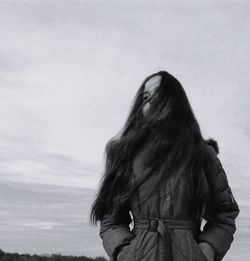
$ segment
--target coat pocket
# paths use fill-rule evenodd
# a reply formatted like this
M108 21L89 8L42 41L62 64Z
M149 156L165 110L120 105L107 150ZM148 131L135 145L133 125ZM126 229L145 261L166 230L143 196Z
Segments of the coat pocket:
M127 252L129 251L130 247L131 242L130 244L126 245L123 246L119 251L116 258L116 261L119 261L126 260L127 256Z
M193 240L194 252L197 257L198 258L194 260L196 260L199 261L197 260L202 261L209 261L201 249L198 242L197 241L192 235L191 238L192 242Z
M136 235L130 242L129 244L122 246L117 255L115 261L134 261L135 259L135 252L137 240L137 239Z

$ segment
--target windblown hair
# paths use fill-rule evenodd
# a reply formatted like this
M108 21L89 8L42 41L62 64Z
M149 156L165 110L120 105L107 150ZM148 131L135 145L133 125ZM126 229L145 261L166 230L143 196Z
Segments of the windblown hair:
M143 82L138 90L132 103L131 109L122 131L108 142L105 148L105 167L104 174L100 183L99 190L92 205L90 216L91 222L96 225L98 221L102 219L105 214L111 214L116 215L122 207L127 206L139 188L151 175L155 175L151 189L144 198L140 198L141 201L145 200L154 192L156 187L165 179L177 172L180 167L184 167L191 174L188 178L190 185L190 192L187 196L187 200L196 204L194 207L198 210L199 215L202 215L203 207L207 203L209 196L209 188L204 169L204 164L205 158L203 154L205 143L200 130L199 125L195 117L183 87L177 79L166 71L160 71L147 77ZM146 118L142 112L144 86L147 81L157 75L161 75L161 82L159 86L156 90L156 96ZM145 168L143 178L136 182L132 182L132 162L138 150L146 141L149 142L150 150L143 159L144 167Z

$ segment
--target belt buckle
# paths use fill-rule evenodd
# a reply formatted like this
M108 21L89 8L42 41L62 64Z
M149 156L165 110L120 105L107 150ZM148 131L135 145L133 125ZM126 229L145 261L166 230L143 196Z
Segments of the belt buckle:
M152 232L156 232L157 231L158 223L158 218L149 218L148 231Z

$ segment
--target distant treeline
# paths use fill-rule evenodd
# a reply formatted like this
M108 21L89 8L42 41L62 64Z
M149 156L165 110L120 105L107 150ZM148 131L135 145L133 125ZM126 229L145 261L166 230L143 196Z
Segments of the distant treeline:
M3 261L106 261L108 260L103 257L97 257L93 258L84 256L70 256L72 255L67 256L59 254L46 255L48 254L41 255L33 254L35 255L26 254L10 253L6 253L2 250L0 248L0 260Z

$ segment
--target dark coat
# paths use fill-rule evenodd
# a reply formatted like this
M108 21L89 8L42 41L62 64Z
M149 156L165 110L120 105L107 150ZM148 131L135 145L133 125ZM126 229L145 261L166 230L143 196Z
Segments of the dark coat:
M115 219L110 215L105 215L100 224L100 236L102 240L104 248L111 260L124 261L137 261L141 260L148 261L208 261L198 245L199 242L207 242L215 250L215 261L222 260L229 249L233 239L233 235L236 230L235 220L239 213L239 208L237 203L233 196L226 174L217 155L219 152L216 140L209 139L207 142L207 156L209 160L207 171L209 185L213 195L213 201L216 211L216 220L211 218L205 210L205 221L207 221L202 231L198 223L198 229L184 229L176 227L169 227L166 229L166 220L197 220L196 213L186 204L184 204L184 198L188 190L184 179L186 175L184 170L180 171L173 176L169 178L167 182L156 191L155 195L142 204L140 201L140 196L147 192L147 186L150 186L150 181L139 189L138 197L132 201L131 206L122 209L119 220ZM131 222L136 222L140 219L144 219L145 224L140 224L131 230ZM140 156L135 160L134 169L140 169ZM153 220L149 225L147 222L149 217L155 217L159 219ZM144 174L137 171L137 175ZM174 200L172 195L177 195Z

